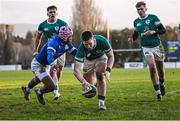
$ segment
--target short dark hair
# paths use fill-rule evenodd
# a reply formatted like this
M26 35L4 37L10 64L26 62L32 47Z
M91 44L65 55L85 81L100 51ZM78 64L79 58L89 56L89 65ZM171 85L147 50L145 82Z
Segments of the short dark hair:
M82 31L81 37L82 41L87 41L93 37L93 33L90 31L84 31L83 33Z
M51 9L56 9L57 11L57 7L54 5L52 5L48 7L47 10L48 11Z
M143 5L144 6L146 7L146 3L144 1L140 1L136 4L136 8L138 8Z

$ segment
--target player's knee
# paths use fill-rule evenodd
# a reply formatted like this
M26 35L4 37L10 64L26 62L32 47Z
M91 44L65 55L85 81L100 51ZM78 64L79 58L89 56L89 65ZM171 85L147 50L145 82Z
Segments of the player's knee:
M156 70L155 66L151 65L153 66L149 66L151 73L155 73L156 71Z
M41 81L43 82L45 86L48 91L48 92L54 90L55 86L55 85L52 79L48 76L46 77Z
M96 72L97 79L100 81L103 80L103 73L101 72Z
M31 82L32 82L32 86L33 84L34 86L41 82L39 79L40 78L35 77Z

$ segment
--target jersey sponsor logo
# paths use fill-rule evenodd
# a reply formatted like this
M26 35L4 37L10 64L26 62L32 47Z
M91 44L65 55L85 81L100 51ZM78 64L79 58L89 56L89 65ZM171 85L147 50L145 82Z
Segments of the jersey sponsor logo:
M137 25L137 27L141 26L141 23L137 23L136 27Z
M55 26L55 31L58 32L59 30L59 26Z
M150 20L146 20L145 22L148 26L150 24Z

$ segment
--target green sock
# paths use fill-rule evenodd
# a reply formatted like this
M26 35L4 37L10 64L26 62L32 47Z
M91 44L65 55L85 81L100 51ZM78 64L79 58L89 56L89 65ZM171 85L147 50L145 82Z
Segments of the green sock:
M155 90L156 91L160 90L160 85L158 84L157 84L153 85L153 86Z

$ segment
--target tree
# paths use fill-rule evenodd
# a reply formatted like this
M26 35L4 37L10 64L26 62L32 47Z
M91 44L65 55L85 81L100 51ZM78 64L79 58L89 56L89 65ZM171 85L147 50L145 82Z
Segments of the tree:
M14 63L15 59L15 56L13 44L13 36L11 32L7 31L6 30L6 34L5 41L3 50L4 56L4 62L3 62L5 65Z
M95 4L93 0L74 0L73 13L72 23L72 27L77 29L84 30L100 30L104 29L104 26L105 22L103 22L102 15L102 14L101 10L97 7L96 8Z
M5 58L4 54L4 50L5 40L5 36L1 31L0 33L0 44L1 42L0 47L0 63L1 65L4 64L4 56Z
M24 45L28 45L32 44L33 38L34 33L33 33L30 31L28 31L26 35L25 42L24 40Z
M161 36L161 39L164 41L177 41L178 39L177 38L176 27L173 27L173 28L170 26L166 26L166 33Z
M95 31L99 30L104 31L105 28L106 30L106 23L103 21L101 9L96 6L94 0L74 0L72 20L71 21L72 26L74 34L73 39L73 43L77 48L80 42L80 37L79 37L81 32L85 30L90 30L94 32Z

